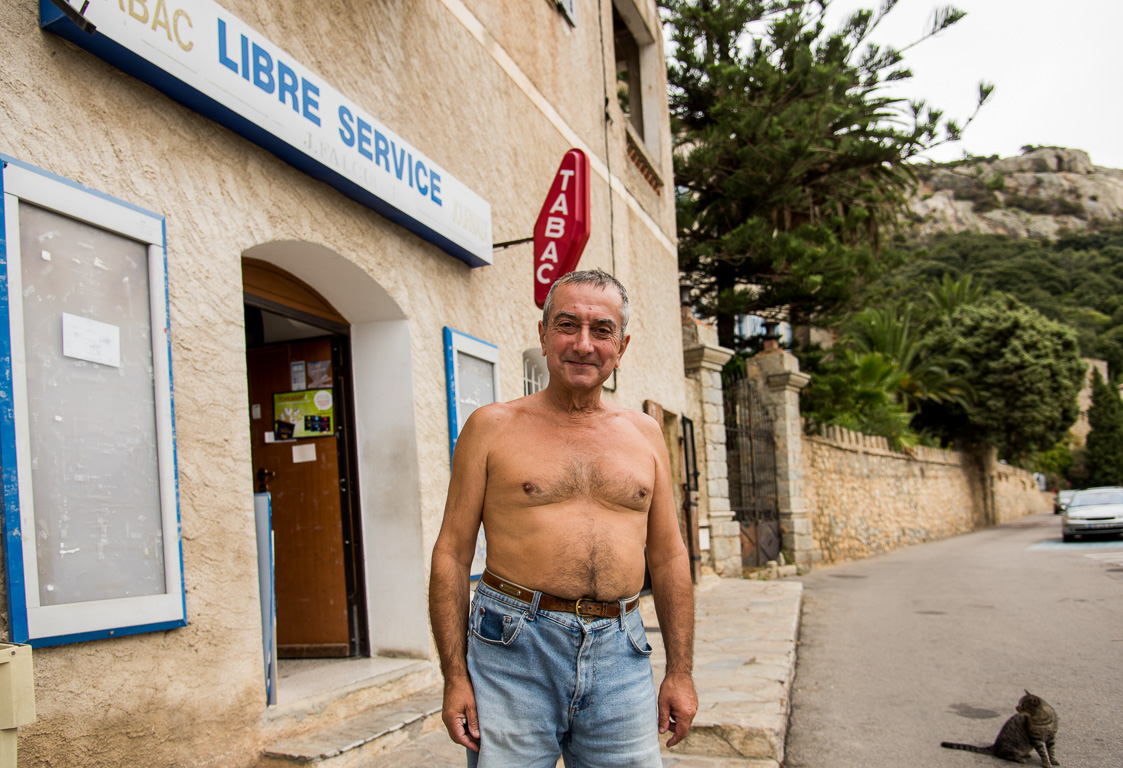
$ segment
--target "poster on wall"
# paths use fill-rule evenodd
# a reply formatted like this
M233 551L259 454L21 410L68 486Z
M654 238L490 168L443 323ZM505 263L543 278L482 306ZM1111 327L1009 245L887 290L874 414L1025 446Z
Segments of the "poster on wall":
M330 436L334 435L333 416L333 397L331 389L313 389L274 394L274 416L277 439L295 439Z

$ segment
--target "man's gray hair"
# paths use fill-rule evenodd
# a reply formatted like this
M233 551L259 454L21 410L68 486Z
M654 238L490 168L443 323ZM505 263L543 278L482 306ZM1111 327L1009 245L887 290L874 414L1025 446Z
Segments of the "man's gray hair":
M627 292L623 285L613 276L598 268L593 270L583 271L575 271L565 274L552 285L544 303L542 320L543 326L548 328L553 307L553 301L555 290L562 285L588 285L602 289L615 288L622 299L620 339L625 336L630 316L630 306Z

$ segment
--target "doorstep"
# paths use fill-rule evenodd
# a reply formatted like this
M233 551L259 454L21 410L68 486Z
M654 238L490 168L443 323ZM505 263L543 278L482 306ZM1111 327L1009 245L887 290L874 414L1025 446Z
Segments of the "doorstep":
M348 761L335 758L349 754L374 754L387 742L394 743L410 732L423 729L435 710L440 724L440 676L437 666L428 660L391 658L310 661L283 664L279 672L278 705L266 708L259 719L263 737L262 766L315 763L344 766Z

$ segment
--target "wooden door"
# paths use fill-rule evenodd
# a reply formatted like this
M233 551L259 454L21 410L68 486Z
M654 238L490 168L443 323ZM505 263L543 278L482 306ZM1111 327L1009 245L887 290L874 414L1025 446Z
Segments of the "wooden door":
M304 437L293 440L269 441L274 425L274 395L299 389L293 379L304 376L304 389L331 389L333 380L331 339L321 338L255 348L247 351L253 461L256 490L263 481L271 496L274 541L278 655L283 658L347 656L351 651L340 479L340 460L335 419L341 415L340 403L334 407L331 431L320 437Z

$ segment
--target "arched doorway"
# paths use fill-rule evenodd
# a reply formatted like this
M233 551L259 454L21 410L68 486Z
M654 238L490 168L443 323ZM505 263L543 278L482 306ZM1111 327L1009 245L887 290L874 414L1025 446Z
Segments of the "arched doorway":
M354 493L356 484L349 350L350 324L319 293L298 278L267 262L245 257L243 265L248 384L255 491L270 494L273 539L277 653L280 658L317 658L368 655L362 573L361 521Z
M427 557L422 540L420 479L413 382L413 356L410 324L402 309L368 272L335 251L318 244L296 241L281 241L257 245L243 252L243 259L297 280L313 293L299 302L287 300L288 307L315 317L280 313L290 335L302 329L313 339L326 330L343 342L332 358L332 373L341 372L350 389L342 396L353 423L347 446L350 475L344 479L351 498L353 559L344 575L353 576L359 609L351 612L351 634L359 638L358 654L376 660L428 659L430 641L425 610L425 568ZM295 350L287 365L303 360L307 377L309 361L324 359L303 350ZM257 312L247 310L247 325ZM261 323L277 319L263 314ZM264 305L259 308L274 311L276 306Z

